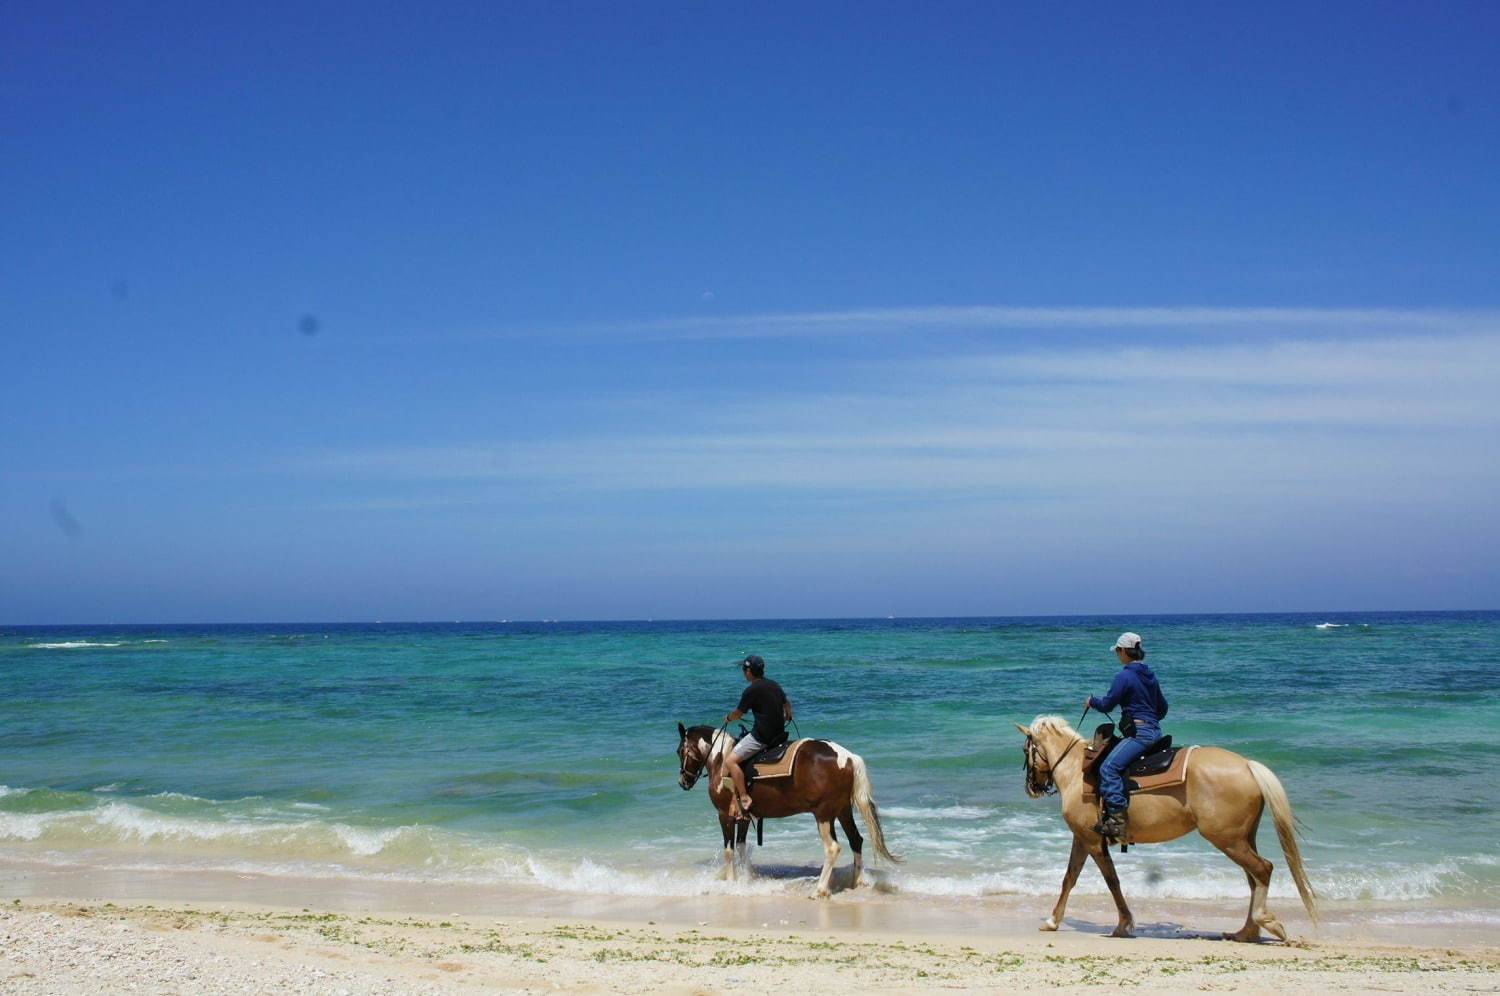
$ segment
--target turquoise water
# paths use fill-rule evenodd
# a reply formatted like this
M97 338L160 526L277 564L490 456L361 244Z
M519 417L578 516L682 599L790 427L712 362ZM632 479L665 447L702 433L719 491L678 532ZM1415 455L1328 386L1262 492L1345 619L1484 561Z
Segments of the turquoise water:
M1117 665L1108 648L1122 628L1140 631L1173 707L1165 728L1181 743L1216 743L1263 761L1279 774L1307 831L1304 853L1315 885L1326 899L1450 906L1500 923L1500 863L1494 841L1500 804L1500 613L1463 613L664 623L527 623L11 628L0 635L0 664L7 686L0 714L0 857L136 868L207 868L290 874L542 885L551 889L649 895L807 891L821 854L809 817L769 823L757 879L718 882L718 831L701 784L689 794L676 787L676 723L717 723L743 685L733 660L756 651L795 701L801 734L835 740L867 759L891 847L908 860L878 873L885 889L918 896L1053 895L1068 846L1055 799L1029 800L1022 790L1017 722L1056 712L1075 722L1086 693L1103 693ZM1244 899L1241 872L1197 837L1135 850L1120 860L1127 887L1155 896ZM1084 875L1081 891L1102 891L1096 876ZM1273 893L1293 895L1280 873ZM1272 833L1261 844L1279 862Z

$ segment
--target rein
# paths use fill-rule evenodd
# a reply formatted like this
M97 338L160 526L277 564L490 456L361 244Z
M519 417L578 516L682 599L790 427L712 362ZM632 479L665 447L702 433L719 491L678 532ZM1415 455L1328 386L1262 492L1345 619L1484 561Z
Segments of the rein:
M1076 745L1084 740L1079 735L1063 752L1055 762L1048 761L1048 768L1047 779L1045 783L1038 782L1032 775L1031 755L1029 750L1024 751L1025 758L1023 764L1023 768L1028 784L1044 794L1056 794L1058 790L1053 773ZM1077 725L1081 725L1090 710L1091 706L1086 703ZM1034 738L1028 734L1028 747L1035 744Z
M1055 782L1054 773L1056 768L1078 744L1084 742L1081 737L1075 740L1066 748L1055 762L1048 761L1048 769L1044 782L1034 777L1031 753L1031 747L1039 750L1034 737L1028 736L1028 745L1023 763L1023 770L1029 784L1044 794L1048 795L1055 794L1059 791Z
M719 738L726 731L728 724L727 720L710 739L707 753L703 756L701 765L698 771L692 775L685 789L689 790L696 785L697 780L708 771L710 759L714 748ZM687 777L687 759L685 755L679 772L682 776Z

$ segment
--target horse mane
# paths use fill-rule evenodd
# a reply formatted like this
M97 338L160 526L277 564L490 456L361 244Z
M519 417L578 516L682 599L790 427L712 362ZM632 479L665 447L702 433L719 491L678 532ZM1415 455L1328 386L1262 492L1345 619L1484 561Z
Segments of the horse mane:
M1083 739L1067 720L1060 715L1052 714L1044 714L1036 717L1029 727L1034 735L1044 732L1051 732L1070 741Z
M735 740L727 731L720 735L720 728L706 725L698 725L686 729L687 739L695 739L700 738L708 741L710 746L706 761L722 753L726 753Z

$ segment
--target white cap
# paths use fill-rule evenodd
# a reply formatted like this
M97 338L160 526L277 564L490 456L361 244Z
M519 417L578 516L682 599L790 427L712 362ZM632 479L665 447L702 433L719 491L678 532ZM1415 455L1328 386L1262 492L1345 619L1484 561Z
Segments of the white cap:
M1141 636L1132 632L1124 632L1116 641L1111 650L1125 649L1127 650L1139 648L1142 642Z

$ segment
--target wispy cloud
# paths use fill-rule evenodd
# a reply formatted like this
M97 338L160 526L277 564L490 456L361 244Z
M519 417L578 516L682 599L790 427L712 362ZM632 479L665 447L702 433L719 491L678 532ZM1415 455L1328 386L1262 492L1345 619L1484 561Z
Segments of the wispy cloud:
M409 445L309 455L296 464L298 472L376 482L423 483L439 495L449 485L547 489L575 494L684 490L945 499L1001 495L1010 501L1095 494L1109 468L1135 467L1140 488L1217 496L1247 488L1291 494L1364 495L1375 487L1393 497L1433 485L1493 478L1497 468L1484 454L1500 422L1491 382L1500 365L1500 337L1450 334L1244 344L1238 341L1150 347L1071 345L1065 348L979 349L933 362L899 355L870 360L843 389L771 388L732 404L658 398L659 417L643 426L636 412L629 430L613 429L605 418L590 429L544 438L472 440L462 445Z
M1138 333L1145 330L1195 335L1251 332L1267 336L1372 334L1387 333L1420 334L1472 333L1500 328L1500 310L1476 309L1212 307L1034 307L977 305L854 309L820 312L789 312L726 316L690 316L623 321L520 326L465 333L458 338L512 338L538 336L621 337L648 340L673 339L755 339L970 332L1075 331Z

